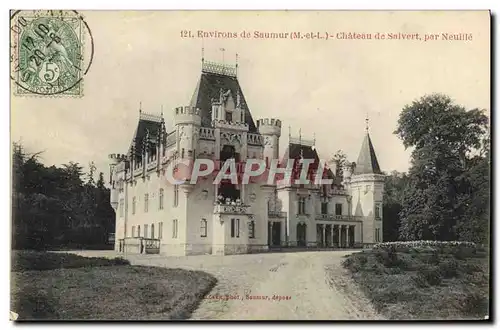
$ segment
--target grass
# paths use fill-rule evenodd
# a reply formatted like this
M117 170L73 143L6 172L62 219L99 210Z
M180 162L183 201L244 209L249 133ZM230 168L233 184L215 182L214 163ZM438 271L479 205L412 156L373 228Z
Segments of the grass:
M390 319L406 320L425 319L429 320L444 319L483 319L488 314L489 292L489 273L488 254L484 251L479 251L459 248L445 252L439 249L425 248L412 248L405 252L399 252L392 248L367 250L347 256L342 265L349 270L354 280L371 300L378 312Z
M19 320L123 320L188 319L201 300L212 288L216 282L214 277L204 272L151 267L131 266L126 260L118 259L87 258L68 254L32 252L17 252L15 266L11 274L11 310L19 314ZM30 263L31 258L36 258Z

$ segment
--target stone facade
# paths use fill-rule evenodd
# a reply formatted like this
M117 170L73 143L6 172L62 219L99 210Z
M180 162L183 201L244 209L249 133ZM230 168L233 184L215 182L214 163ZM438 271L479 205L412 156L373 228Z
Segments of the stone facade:
M201 158L224 160L235 159L240 163L252 158L268 160L280 158L279 143L282 122L276 118L261 119L254 122L234 72L230 67L212 64L204 67L190 104L173 110L174 128L170 133L165 130L165 118L140 111L138 126L127 154L110 154L112 164L111 179L111 204L116 212L116 250L128 253L157 253L176 256L202 254L224 255L265 251L274 246L294 246L317 247L336 246L345 247L382 242L382 199L384 177L380 171L369 135L367 134L357 163L345 167L343 178L335 177L330 171L328 176L334 180L332 185L294 184L287 185L262 183L213 185L213 176L203 179L195 184L173 184L168 179L170 167ZM289 137L289 146L281 159L319 158L313 142Z

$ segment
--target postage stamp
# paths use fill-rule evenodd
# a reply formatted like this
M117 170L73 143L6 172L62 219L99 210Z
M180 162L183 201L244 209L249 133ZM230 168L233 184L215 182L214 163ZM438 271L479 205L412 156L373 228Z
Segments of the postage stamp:
M90 30L83 18L78 12L66 10L35 10L31 11L15 11L11 13L10 46L11 77L15 95L33 95L46 96L50 95L71 96L81 96L83 92L83 78L91 66L93 54L93 42Z

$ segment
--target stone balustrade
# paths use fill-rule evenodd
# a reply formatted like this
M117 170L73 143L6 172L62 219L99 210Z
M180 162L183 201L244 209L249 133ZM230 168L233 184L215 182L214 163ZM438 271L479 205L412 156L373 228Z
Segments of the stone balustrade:
M239 204L240 205L229 203L231 204L215 204L214 207L214 213L216 213L221 214L219 213L228 214L246 214L250 213L248 212L250 207L249 205Z
M215 140L215 130L211 128L206 127L202 127L200 128L199 137L200 139L211 140Z
M361 216L344 215L324 214L317 214L316 216L316 220L321 221L359 221L363 220Z

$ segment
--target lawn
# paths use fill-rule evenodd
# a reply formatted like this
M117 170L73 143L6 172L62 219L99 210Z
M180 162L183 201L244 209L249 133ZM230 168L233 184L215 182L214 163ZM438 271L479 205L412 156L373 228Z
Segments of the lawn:
M196 308L201 300L212 288L216 282L214 277L204 272L151 267L131 266L126 260L120 259L86 258L70 254L31 252L15 252L12 257L11 288L11 310L19 314L19 320L150 320L187 319Z
M404 320L421 319L430 320L445 319L449 320L464 319L483 319L488 315L489 293L489 264L488 253L484 250L458 247L444 249L428 247L403 249L385 248L372 249L349 255L342 265L349 270L354 280L371 300L378 312L390 319Z

